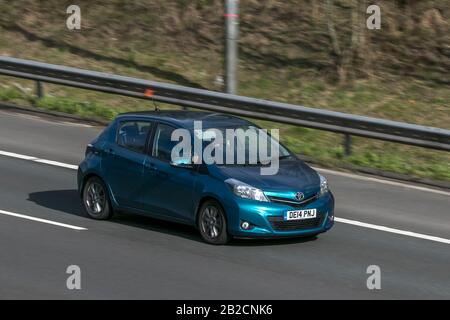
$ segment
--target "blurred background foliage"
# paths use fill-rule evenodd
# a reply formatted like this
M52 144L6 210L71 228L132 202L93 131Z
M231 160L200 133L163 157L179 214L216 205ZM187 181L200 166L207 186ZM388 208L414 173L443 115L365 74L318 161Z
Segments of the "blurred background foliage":
M241 37L240 41L241 59L253 64L258 63L269 66L290 67L297 66L330 79L344 81L348 78L365 78L372 75L405 75L450 84L450 25L449 21L450 3L446 0L393 0L385 1L349 0L241 0ZM212 60L221 60L223 51L223 0L95 0L79 0L75 2L82 8L82 32L73 33L65 28L66 7L74 1L48 0L1 0L1 24L8 29L27 30L39 37L49 38L63 46L64 43L101 51L106 48L112 48L129 53L128 59L133 60L133 52L153 51L157 48L193 55L199 50L208 50ZM377 32L366 29L366 8L371 4L379 4L382 9L382 29Z

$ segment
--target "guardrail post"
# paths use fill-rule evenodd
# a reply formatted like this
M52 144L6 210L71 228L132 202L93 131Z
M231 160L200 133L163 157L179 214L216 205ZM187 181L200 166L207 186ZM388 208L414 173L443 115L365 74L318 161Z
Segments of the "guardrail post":
M40 81L36 81L36 94L39 99L44 97L44 90L43 83Z
M352 152L352 140L351 135L347 134L345 134L344 137L344 155L346 156L350 156Z

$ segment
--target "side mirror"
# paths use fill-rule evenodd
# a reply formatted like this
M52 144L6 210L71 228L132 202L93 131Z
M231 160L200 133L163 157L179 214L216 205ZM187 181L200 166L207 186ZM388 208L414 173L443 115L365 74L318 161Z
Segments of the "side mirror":
M189 169L193 169L194 167L194 166L190 161L190 159L180 159L176 161L171 161L170 164L171 166L179 168Z

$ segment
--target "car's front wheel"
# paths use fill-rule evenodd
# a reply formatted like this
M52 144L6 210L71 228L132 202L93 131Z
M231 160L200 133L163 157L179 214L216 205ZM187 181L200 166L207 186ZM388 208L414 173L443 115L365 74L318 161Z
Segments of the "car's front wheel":
M220 245L227 243L229 241L230 237L227 231L227 223L224 211L221 206L217 201L213 200L207 200L201 207L199 211L198 224L198 228L202 237L204 241L211 244Z
M98 220L106 220L111 218L113 212L110 205L109 198L106 186L100 178L96 177L91 177L86 183L83 192L83 203L87 213L92 218Z

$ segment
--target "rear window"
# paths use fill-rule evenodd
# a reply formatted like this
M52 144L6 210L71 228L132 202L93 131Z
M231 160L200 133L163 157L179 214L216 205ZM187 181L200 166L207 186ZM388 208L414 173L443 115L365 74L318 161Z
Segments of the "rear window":
M119 124L117 135L117 144L125 148L138 152L144 152L148 134L149 134L151 127L151 123L143 121L124 121Z

